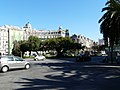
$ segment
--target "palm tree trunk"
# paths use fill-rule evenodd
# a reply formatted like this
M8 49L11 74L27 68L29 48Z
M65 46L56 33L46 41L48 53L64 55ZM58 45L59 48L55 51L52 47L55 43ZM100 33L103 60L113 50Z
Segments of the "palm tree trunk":
M111 63L113 63L113 45L111 45Z

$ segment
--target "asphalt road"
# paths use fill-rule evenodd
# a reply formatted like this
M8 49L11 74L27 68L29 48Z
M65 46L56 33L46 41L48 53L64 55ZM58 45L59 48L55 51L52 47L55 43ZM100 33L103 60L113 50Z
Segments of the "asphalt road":
M75 59L68 59L64 58L58 59L48 59L44 61L35 61L29 60L31 63L31 68L27 70L23 69L12 70L6 73L0 73L0 90L120 90L120 65L112 64L113 65L109 64L98 63L104 58L102 57L94 57L92 60L92 62L87 62L77 63L76 64Z

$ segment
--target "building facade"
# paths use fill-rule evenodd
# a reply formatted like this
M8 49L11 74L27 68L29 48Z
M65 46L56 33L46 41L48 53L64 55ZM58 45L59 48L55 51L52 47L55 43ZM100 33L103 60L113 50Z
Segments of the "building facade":
M75 34L71 37L72 39L72 40L76 42L81 44L81 45L86 47L86 50L90 50L92 46L94 46L95 43L98 43L96 42L95 41L88 38L82 35L75 35Z
M91 40L91 39L86 37L82 35L78 35L77 41L79 41L77 42L83 44L81 45L88 47L86 48L90 48L94 45L95 41Z
M24 32L24 40L25 40L29 39L27 38L32 35L32 36L36 36L41 39L44 40L50 38L64 37L70 36L69 35L69 30L65 29L67 30L63 30L63 29L59 27L59 29L57 30L37 30L31 27L33 26L28 22L26 25L25 23L25 25L22 29Z
M9 54L13 53L12 52L13 46L15 41L28 40L29 36L36 36L42 40L45 40L50 38L65 37L69 37L69 31L68 29L64 30L63 30L61 25L58 29L59 30L38 30L34 29L30 23L29 22L22 27L22 28L15 26L5 25L0 27L0 52L2 55L10 53ZM96 42L82 35L73 35L71 38L76 42L82 44L82 45L87 47L87 49L90 49L94 44Z
M0 38L1 36L0 41L0 52L2 55L7 54L12 52L13 46L14 41L18 41L23 40L23 37L24 33L22 29L21 31L21 28L14 26L5 25L1 27L0 28Z
M6 28L2 27L0 27L0 54L3 54L8 53L8 30Z
M60 28L59 26L58 30L37 30L31 27L33 26L28 22L29 23L25 24L25 26L21 28L16 26L5 25L0 27L0 52L2 55L10 53L9 54L13 53L12 52L13 46L15 41L28 40L29 36L36 36L41 39L44 40L50 38L65 37L69 36L69 30L65 29L67 30L62 30L61 26Z

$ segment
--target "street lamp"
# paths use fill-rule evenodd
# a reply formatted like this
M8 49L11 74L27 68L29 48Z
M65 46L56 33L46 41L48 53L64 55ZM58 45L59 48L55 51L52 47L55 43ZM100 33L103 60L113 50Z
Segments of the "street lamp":
M10 55L10 30L8 28L8 55Z

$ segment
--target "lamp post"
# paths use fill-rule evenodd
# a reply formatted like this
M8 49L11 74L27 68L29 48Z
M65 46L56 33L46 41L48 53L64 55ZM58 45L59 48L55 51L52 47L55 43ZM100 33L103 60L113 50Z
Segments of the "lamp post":
M10 55L10 30L8 28L8 55Z

